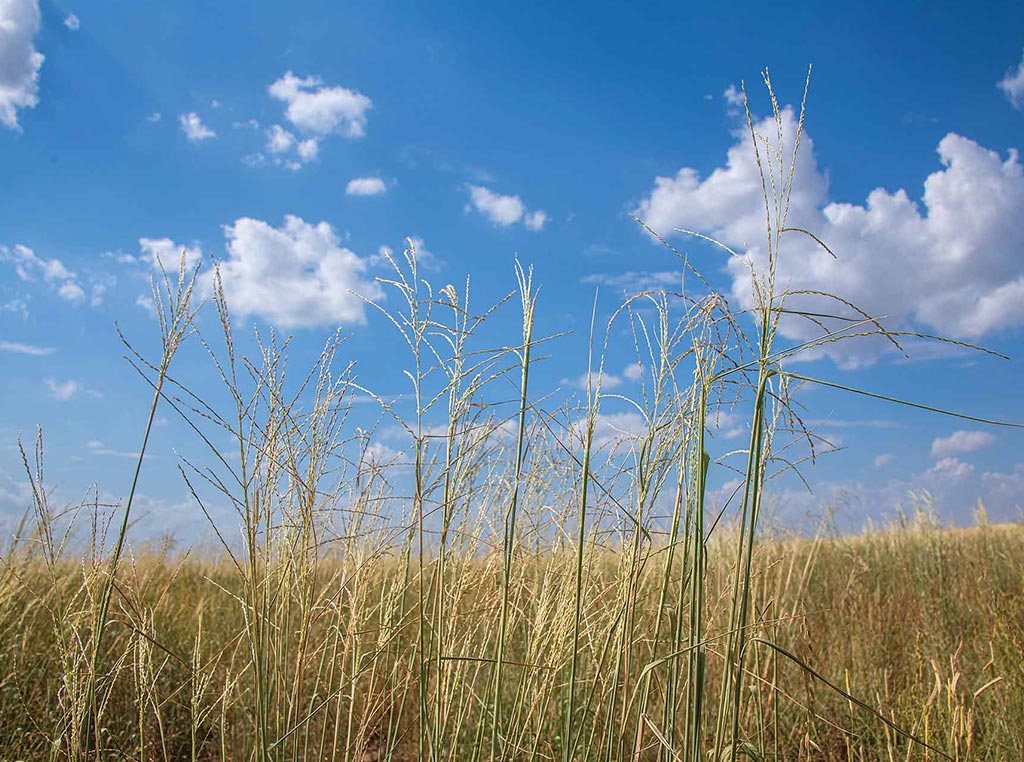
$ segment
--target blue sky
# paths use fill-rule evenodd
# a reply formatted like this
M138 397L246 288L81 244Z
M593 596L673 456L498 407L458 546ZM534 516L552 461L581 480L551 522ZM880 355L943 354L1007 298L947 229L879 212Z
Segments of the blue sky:
M587 6L389 3L79 3L0 0L0 514L16 515L25 496L15 438L44 426L50 482L70 501L94 481L112 497L125 492L149 394L122 357L115 320L143 350L156 348L146 297L152 259L179 251L224 259L228 296L241 324L273 325L295 335L295 362L310 361L338 324L351 336L342 353L359 361L359 380L383 394L402 393L390 328L348 293L376 294L382 245L398 250L409 235L430 253L431 278L459 284L470 274L477 305L496 300L514 287L513 257L532 264L542 286L538 332L576 331L552 346L537 388L567 394L586 367L587 331L596 287L603 320L621 300L622 288L672 284L679 263L632 222L633 211L693 256L717 288L742 307L750 292L735 261L671 232L681 226L713 235L756 259L757 194L734 92L746 80L755 120L771 114L759 73L768 65L781 102L798 106L808 63L814 66L794 216L836 249L833 263L797 243L782 270L798 287L834 289L899 327L979 342L1011 356L1009 362L914 344L909 361L870 341L829 352L802 366L807 372L986 416L1023 421L1024 229L1024 10L1019 3L991 3L982 14L955 3L778 7L594 4ZM847 504L854 521L887 515L912 490L930 489L943 516L964 521L979 496L997 519L1019 518L1024 484L1024 432L975 426L818 389L807 392L808 417L844 449L811 472L815 497L788 486L775 494L794 514L819 512L822 501ZM181 521L183 491L172 463L184 432L171 421L159 428L142 489L164 522ZM625 394L633 384L629 343L613 340L607 362ZM496 330L517 331L512 314L498 317Z

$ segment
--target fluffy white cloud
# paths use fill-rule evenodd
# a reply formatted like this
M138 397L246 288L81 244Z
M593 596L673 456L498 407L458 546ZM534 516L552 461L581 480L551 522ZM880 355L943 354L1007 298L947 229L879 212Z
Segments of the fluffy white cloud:
M55 258L48 259L37 256L32 249L22 245L16 245L10 248L0 245L0 262L12 263L19 279L25 282L34 282L39 278L53 289L62 299L76 305L84 302L86 297L84 289L79 284L77 275L66 267L61 261Z
M946 459L959 455L975 451L991 445L997 440L993 434L982 431L959 430L946 437L934 438L931 447L931 455L937 458Z
M902 190L874 189L863 206L829 201L827 176L818 166L811 137L805 132L797 160L795 185L786 225L810 230L826 242L838 258L833 258L805 236L792 232L783 239L777 284L794 289L820 289L848 298L871 314L887 317L892 327L918 326L970 341L1024 323L1024 193L1024 170L1015 150L1006 159L966 138L951 132L937 145L942 167L924 182L923 209ZM733 296L743 307L750 308L754 301L748 261L764 273L766 261L762 187L748 132L738 129L724 165L703 179L696 170L685 166L674 177L659 177L635 213L661 234L672 235L675 228L689 228L714 237L746 256L728 260ZM873 357L883 343L834 344L826 351L841 360L855 362ZM817 333L815 326L795 319L783 323L782 332L791 339L805 339ZM783 112L784 145L792 146L797 124L791 109ZM775 120L764 120L755 126L760 135L775 136ZM794 299L788 306L809 306L809 299ZM819 299L810 308L825 312Z
M525 207L519 195L503 195L494 192L485 187L474 185L468 185L471 208L487 217L489 221L498 226L507 227L519 221L524 215Z
M1003 91L1007 98L1014 107L1020 110L1024 110L1024 55L1020 63L1015 69L1010 69L1002 80L996 86Z
M177 272L180 265L181 258L184 254L186 268L193 268L202 259L202 251L198 244L180 245L167 238L156 239L140 238L139 243L142 257L157 271L163 270L169 273Z
M69 13L65 18L63 22L66 27L71 31L78 31L80 28L80 19L73 13Z
M216 133L205 125L195 112L179 115L179 124L182 131L190 142L197 143L216 137Z
M46 356L54 353L55 349L51 347L47 347L32 345L16 342L12 342L4 340L0 340L0 351L3 351L33 356Z
M38 79L44 56L35 49L33 39L40 29L40 12L37 0L0 0L0 123L10 129L20 129L17 117L18 109L34 108L38 102Z
M541 230L544 226L548 218L546 212L539 210L526 214L524 218L524 225L530 230L536 232Z
M381 298L379 285L365 277L367 262L340 244L338 235L328 223L309 224L297 216L287 215L281 227L275 228L260 219L242 218L225 227L228 256L220 265L226 296L231 309L243 316L255 315L284 328L364 322L364 303L358 294L368 298Z
M232 313L243 317L256 316L283 329L364 322L364 304L361 296L376 299L382 296L379 285L364 276L370 262L341 245L339 236L327 222L312 224L289 214L278 229L259 219L241 218L224 227L228 256L219 262L225 295ZM183 245L166 238L156 239L142 238L140 259L157 268L161 263L168 271L177 269L180 256L184 251L188 267L201 260L202 252L198 244ZM199 277L198 289L204 296L212 293L214 273L211 267ZM145 294L135 301L142 309L153 310L152 301Z
M289 71L269 86L268 91L272 97L286 104L286 119L299 129L317 135L338 134L348 138L357 138L365 135L366 113L372 106L372 100L361 93L338 86L325 86L320 78L312 76L299 78Z
M294 135L280 126L275 124L266 133L267 140L265 148L270 154L279 154L289 152L295 145L296 141Z
M526 207L519 195L506 195L497 193L485 187L471 184L467 186L471 200L465 207L467 211L475 211L483 215L493 224L500 227L508 227L522 220L528 229L535 232L541 230L548 218L546 213L538 209L528 213Z
M351 179L346 186L346 194L352 196L374 196L386 193L387 189L386 185L380 177L362 177Z
M301 169L302 165L315 159L319 151L318 138L311 138L304 140L299 140L294 134L280 126L275 124L265 133L266 137L265 149L272 157L275 164L295 171ZM264 157L260 153L250 163L257 164L262 163Z

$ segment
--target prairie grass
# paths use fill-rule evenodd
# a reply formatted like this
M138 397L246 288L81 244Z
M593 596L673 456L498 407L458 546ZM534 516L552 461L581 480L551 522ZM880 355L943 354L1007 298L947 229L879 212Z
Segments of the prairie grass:
M42 440L23 456L33 504L0 566L0 754L5 759L466 760L1015 759L1023 757L1024 527L980 525L970 530L944 530L923 510L907 524L858 536L786 536L765 522L767 484L779 474L797 474L828 446L804 425L794 393L804 384L821 384L972 421L975 417L791 372L786 364L797 354L856 337L899 345L903 336L837 295L788 291L774 276L789 236L815 236L786 222L801 128L788 137L766 74L779 132L763 137L747 119L763 179L767 268L753 275L753 310L735 310L679 251L681 289L632 295L603 327L592 321L587 391L581 401L557 402L534 389L533 370L554 338L534 331L543 300L531 269L515 264L516 290L482 310L470 301L470 284L436 289L421 275L414 247L391 260L387 303L369 303L408 349L402 372L410 408L361 386L337 336L309 369L291 370L287 340L257 332L253 352L242 354L216 269L210 282L212 319L196 316L196 273L165 274L154 286L162 342L156 362L126 344L130 361L154 390L132 489L124 506L52 506L45 484ZM136 490L157 408L186 422L208 457L181 460L179 471L217 545L187 554L127 543ZM628 399L603 388L606 343L626 329L641 370L638 393ZM203 346L225 392L216 406L176 370L175 355L186 341ZM746 416L746 446L712 457L716 421L724 414ZM518 304L522 330L507 343L485 344L486 323ZM378 431L352 423L355 395L376 400L383 417ZM819 333L795 346L779 338L781 321L807 320ZM730 495L711 492L711 479L728 471L737 477ZM386 427L405 438L400 448L381 446Z

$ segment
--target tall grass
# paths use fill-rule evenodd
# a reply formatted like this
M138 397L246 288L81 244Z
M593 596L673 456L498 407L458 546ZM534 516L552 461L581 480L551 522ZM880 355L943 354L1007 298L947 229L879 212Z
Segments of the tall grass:
M414 247L390 260L389 301L370 304L406 345L409 409L362 386L335 336L307 372L290 372L288 340L257 333L252 358L240 353L218 272L213 276L212 321L197 319L193 273L161 282L161 357L154 363L129 355L155 391L131 494L125 507L84 506L70 516L52 507L44 483L42 445L24 459L33 497L32 512L0 566L0 628L4 637L0 722L4 755L66 759L602 759L1012 759L1024 753L1019 624L1024 613L1020 528L979 527L971 533L944 532L925 521L859 538L773 536L764 524L766 483L776 474L800 470L820 446L791 395L800 384L822 384L947 415L978 418L791 372L787 363L798 354L855 336L876 335L899 346L901 336L837 295L787 291L775 278L789 236L814 234L786 225L805 110L791 145L766 74L778 130L761 136L746 113L764 194L767 267L752 273L754 309L738 312L680 252L681 289L632 295L603 327L592 321L586 397L556 406L533 390L532 371L548 338L535 333L540 296L532 270L515 265L516 290L483 310L470 303L470 283L435 290L422 275ZM160 405L186 422L207 452L206 462L181 460L181 476L220 546L200 556L133 550L127 543L133 499L151 426ZM171 370L174 353L193 332L222 383L227 406L216 406ZM634 399L610 393L602 381L607 342L627 332L642 373ZM740 410L750 415L744 449L712 458L717 419ZM509 345L487 346L481 328L509 304L519 304L521 332ZM378 430L366 431L349 423L356 394L377 400L383 418ZM780 340L782 320L810 319L822 332L795 347ZM711 470L733 469L740 486L720 501L708 490ZM219 508L231 510L237 527L215 521ZM637 425L616 432L625 409Z

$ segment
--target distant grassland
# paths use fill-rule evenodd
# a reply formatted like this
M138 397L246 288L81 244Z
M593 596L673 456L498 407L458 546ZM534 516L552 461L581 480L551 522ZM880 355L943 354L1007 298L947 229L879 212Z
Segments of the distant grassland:
M1001 525L949 530L920 525L846 538L769 540L755 551L754 589L761 622L753 630L804 658L810 666L907 730L963 760L1024 760L1024 525ZM417 624L407 614L421 584L398 558L353 555L320 561L312 569L284 563L269 579L272 655L262 693L272 701L269 732L277 739L310 714L308 721L273 750L276 759L325 759L416 758L417 741ZM245 596L231 565L145 554L124 565L107 645L116 665L102 715L103 744L112 759L249 759L252 753L255 687L245 621L233 596ZM70 634L89 568L63 563L50 579L38 560L4 565L0 596L0 759L45 759L73 710L74 681L81 678L73 644L59 642L58 633ZM614 700L642 683L642 670L656 652L663 554L655 554L635 581L626 578L626 553L592 547L587 554L579 681L589 703L580 758L630 758L638 730L636 716ZM503 701L516 759L558 757L572 635L573 555L525 554L515 566ZM767 649L753 653L742 727L772 758L818 760L937 759L923 747L912 747L879 721ZM431 686L428 701L442 710L443 758L473 759L491 727L485 697L501 599L501 557L454 554L448 561L446 617L437 636L445 659L441 687ZM709 554L708 630L715 633L724 617L730 552L719 542ZM669 664L653 672L646 714L662 726L666 682L673 677ZM622 589L637 585L627 646L619 655L608 651L622 627ZM640 759L656 759L658 747L648 729L640 743ZM662 611L662 632L672 626L678 612ZM53 625L60 612L68 612L63 627Z

